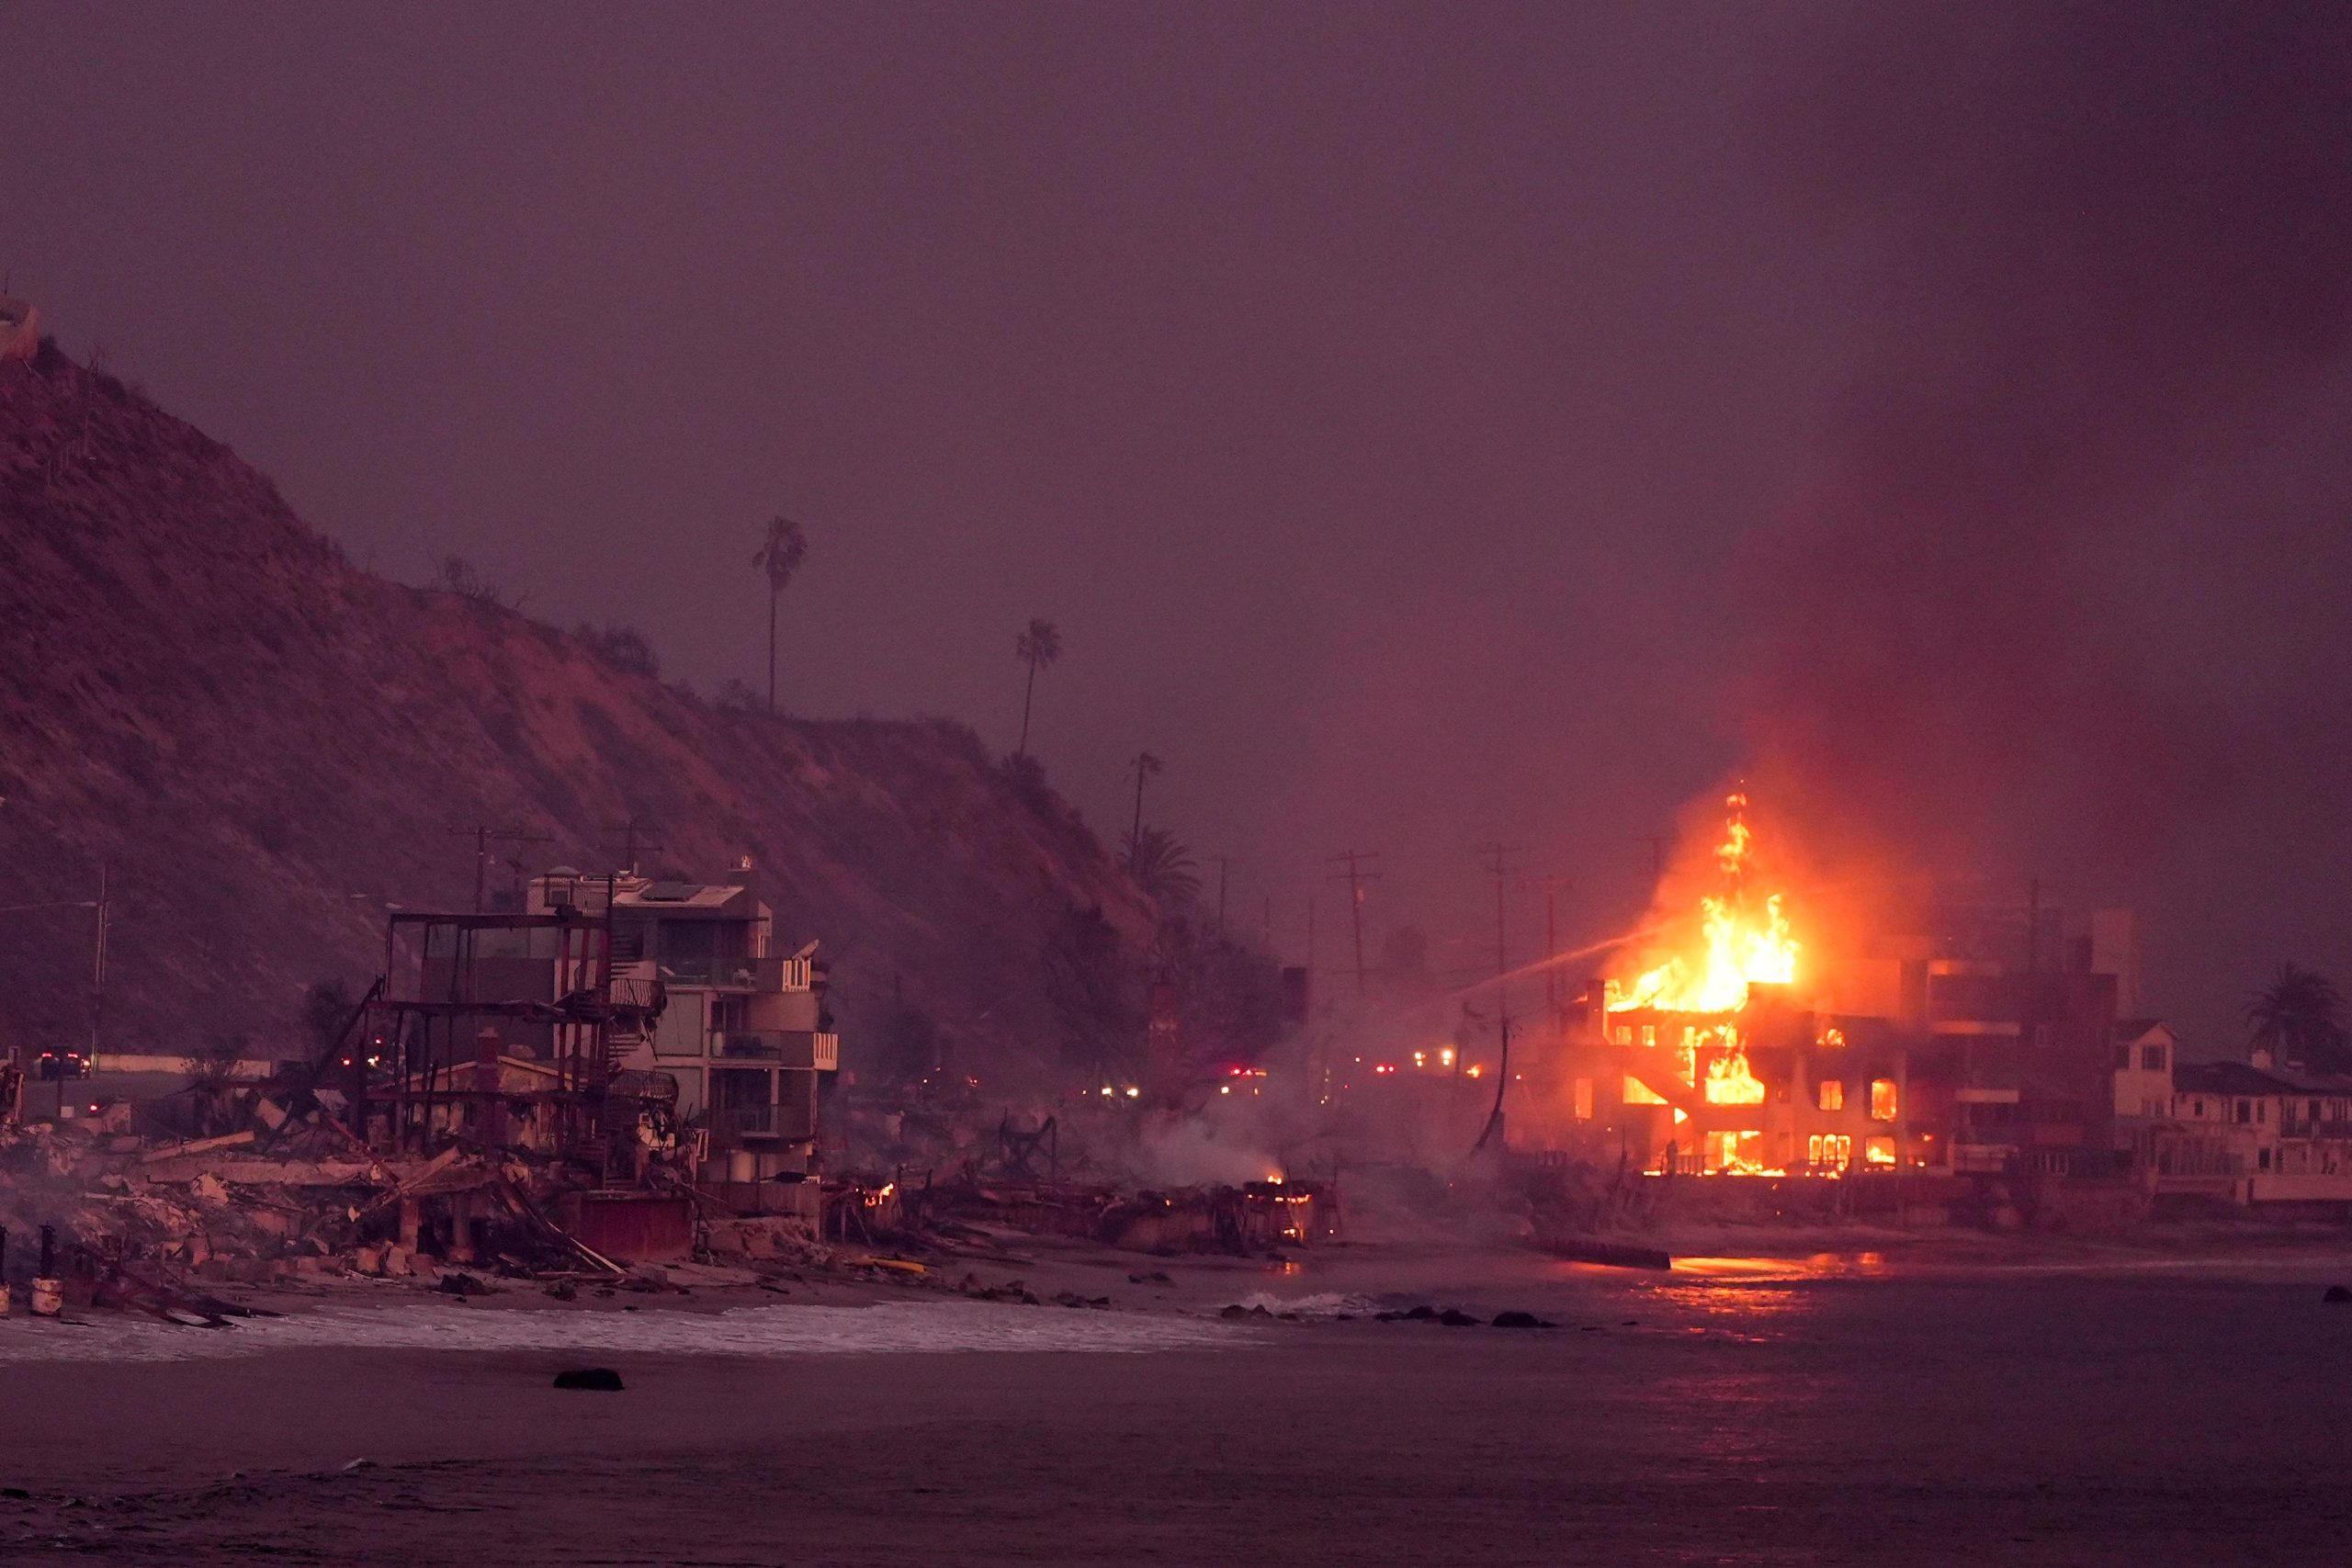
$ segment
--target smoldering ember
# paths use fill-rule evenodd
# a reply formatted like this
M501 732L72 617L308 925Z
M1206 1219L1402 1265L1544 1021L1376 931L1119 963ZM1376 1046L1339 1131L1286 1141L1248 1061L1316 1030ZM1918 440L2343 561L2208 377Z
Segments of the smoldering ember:
M2352 11L2310 0L1441 7L682 6L10 8L0 288L0 1561L304 1563L2340 1563L2352 1558L2334 1434L2352 1421L2352 1028L2343 626L2352 624Z

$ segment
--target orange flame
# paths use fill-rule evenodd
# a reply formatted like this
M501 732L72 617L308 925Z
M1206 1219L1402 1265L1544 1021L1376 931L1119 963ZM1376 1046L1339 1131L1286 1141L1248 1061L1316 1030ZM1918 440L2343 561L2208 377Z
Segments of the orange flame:
M1709 1064L1703 1093L1707 1103L1729 1105L1762 1104L1766 1098L1766 1087L1751 1071L1745 1050L1736 1044L1736 1036L1733 1033L1731 1049Z
M1781 893L1766 896L1759 913L1748 901L1747 888L1755 835L1743 818L1748 802L1744 793L1735 792L1726 798L1727 819L1724 837L1714 852L1725 886L1722 894L1701 899L1701 931L1704 951L1693 956L1677 954L1636 977L1610 1003L1611 1010L1650 1010L1700 1013L1729 1013L1745 1006L1751 984L1789 984L1794 980L1800 944L1794 940Z

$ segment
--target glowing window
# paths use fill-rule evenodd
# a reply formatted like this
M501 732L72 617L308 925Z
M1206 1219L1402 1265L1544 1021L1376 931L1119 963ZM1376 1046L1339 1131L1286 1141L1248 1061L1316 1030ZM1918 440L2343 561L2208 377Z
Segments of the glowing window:
M1630 1074L1623 1078L1623 1102L1629 1104L1662 1105L1668 1103L1664 1098L1651 1089L1640 1080Z
M1851 1161L1851 1138L1843 1134L1811 1134L1807 1140L1807 1163L1817 1168L1841 1168Z
M1817 1107L1824 1111L1840 1111L1844 1105L1844 1089L1842 1080L1826 1079L1817 1084Z
M1641 1027L1642 1043L1645 1047L1655 1047L1657 1043L1657 1027L1653 1024L1645 1024Z
M1614 1032L1614 1043L1621 1045L1631 1044L1633 1036L1631 1024L1622 1024L1617 1026Z
M1574 1114L1577 1120L1590 1120L1594 1112L1594 1091L1592 1079L1586 1077L1579 1077L1574 1081Z
M1870 1084L1870 1116L1876 1121L1894 1121L1897 1114L1897 1086L1894 1080L1885 1078L1875 1078Z
M1896 1162L1895 1145L1893 1136L1877 1135L1867 1138L1865 1147L1865 1159L1868 1164L1874 1167L1893 1167Z

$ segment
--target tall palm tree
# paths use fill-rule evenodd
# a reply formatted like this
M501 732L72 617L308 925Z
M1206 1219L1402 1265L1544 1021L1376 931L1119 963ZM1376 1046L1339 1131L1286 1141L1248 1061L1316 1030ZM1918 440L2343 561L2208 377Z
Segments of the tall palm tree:
M1142 842L1142 809L1144 791L1147 781L1162 771L1163 763L1155 754L1146 750L1138 753L1130 765L1136 780L1134 818L1128 840L1131 874L1135 870L1135 853Z
M1130 874L1144 891L1165 909L1190 903L1200 892L1201 883L1192 853L1166 829L1158 827L1142 829L1128 844Z
M1034 617L1016 637L1016 657L1028 666L1020 740L1015 755L1025 756L1035 674L1042 669L1049 667L1057 660L1061 651L1061 642L1057 629L1050 621Z
M2318 973L2289 962L2281 966L2273 979L2248 1000L2244 1016L2256 1042L2269 1048L2282 1063L2329 1069L2338 1065L2346 1046L2344 999L2333 984Z
M768 709L772 715L776 708L777 620L780 597L803 563L808 547L803 531L797 523L780 514L767 522L763 545L752 558L752 564L763 571L770 590L771 604L768 631Z

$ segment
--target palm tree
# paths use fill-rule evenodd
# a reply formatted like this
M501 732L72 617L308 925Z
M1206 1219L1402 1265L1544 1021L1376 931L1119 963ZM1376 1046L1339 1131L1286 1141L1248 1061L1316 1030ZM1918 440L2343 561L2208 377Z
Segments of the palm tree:
M2283 964L2272 980L2250 998L2243 1014L2257 1043L2270 1049L2282 1063L2300 1066L2331 1068L2339 1064L2346 1044L2343 998L2332 983L2317 973L2290 963Z
M1130 874L1145 892L1166 909L1191 903L1202 887L1192 853L1165 829L1146 828L1131 838L1127 850Z
M1050 621L1035 617L1016 637L1016 657L1028 666L1020 741L1015 755L1025 757L1035 673L1057 660L1062 649L1057 629Z
M797 522L779 514L767 523L764 543L752 558L752 564L763 570L770 590L771 603L768 633L768 710L773 715L776 706L777 615L781 596L805 560L807 546L803 530Z
M1134 853L1142 841L1142 805L1146 781L1162 772L1162 762L1152 753L1148 750L1137 753L1130 766L1136 779L1136 792L1134 818L1128 840L1130 854L1130 872L1135 872Z

